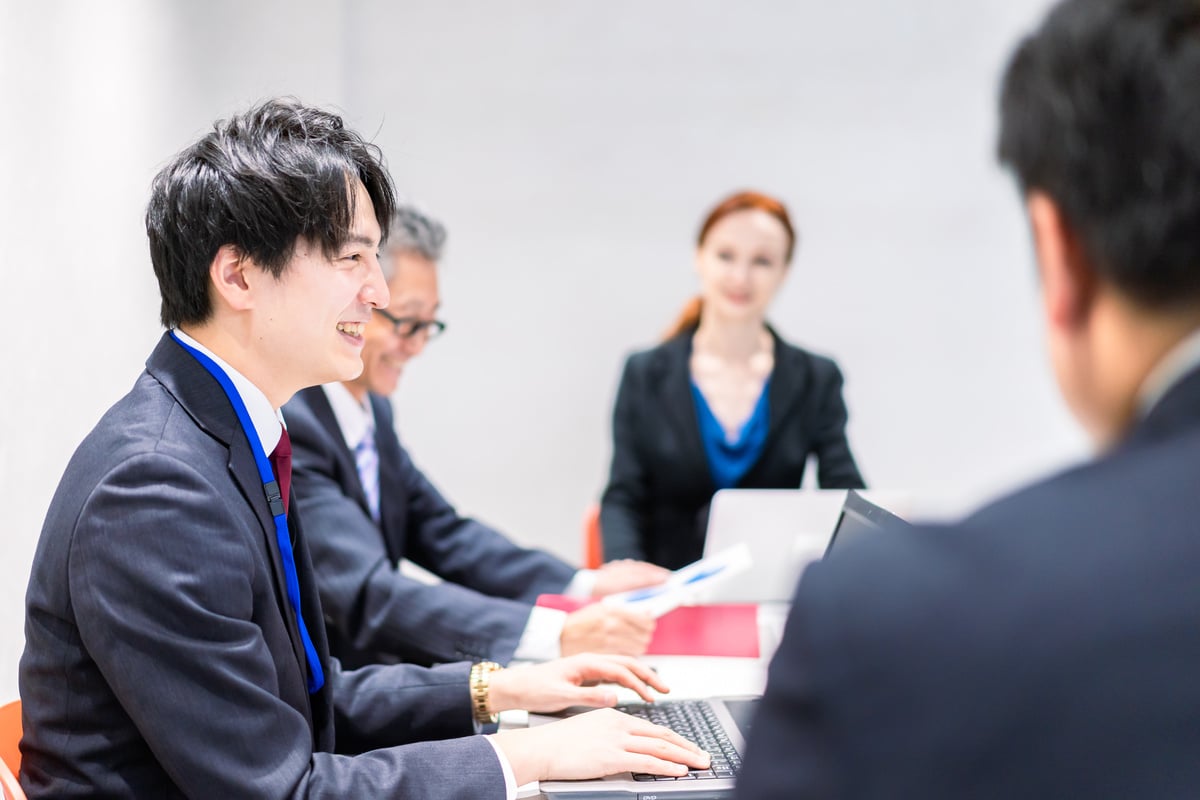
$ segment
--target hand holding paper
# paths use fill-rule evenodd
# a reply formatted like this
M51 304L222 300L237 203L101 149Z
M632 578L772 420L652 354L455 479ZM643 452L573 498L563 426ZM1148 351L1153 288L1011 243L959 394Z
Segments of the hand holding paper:
M752 561L749 549L745 544L739 544L713 556L701 559L670 574L663 583L603 597L602 603L617 605L644 613L657 618L681 605L689 604L701 601L711 588L729 577L749 568Z

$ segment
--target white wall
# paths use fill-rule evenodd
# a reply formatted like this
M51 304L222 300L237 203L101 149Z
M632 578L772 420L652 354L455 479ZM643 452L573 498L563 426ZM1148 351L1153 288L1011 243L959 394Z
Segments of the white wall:
M993 163L995 80L1015 35L1037 18L1046 0L925 0L917 4L680 0L493 3L291 2L1 2L0 7L0 307L8 324L0 349L6 384L0 403L0 702L15 696L24 588L42 517L67 458L101 413L128 388L157 337L157 298L140 222L154 170L217 117L278 92L341 108L353 126L376 135L403 192L443 218L451 230L442 291L450 331L407 374L398 399L402 434L421 464L460 506L500 525L518 539L578 557L578 514L601 490L607 466L609 408L623 354L651 343L694 287L690 261L694 230L706 206L731 189L753 185L784 197L803 237L793 275L771 316L786 337L838 358L846 374L852 443L871 485L938 494L950 505L987 495L1081 452L1081 438L1060 407L1041 356L1033 270L1015 192Z

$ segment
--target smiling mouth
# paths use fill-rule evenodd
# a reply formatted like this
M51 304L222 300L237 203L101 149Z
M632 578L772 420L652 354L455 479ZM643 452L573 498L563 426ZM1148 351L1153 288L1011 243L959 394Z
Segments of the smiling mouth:
M359 322L339 322L336 327L338 331L355 338L361 338L365 327L365 323Z

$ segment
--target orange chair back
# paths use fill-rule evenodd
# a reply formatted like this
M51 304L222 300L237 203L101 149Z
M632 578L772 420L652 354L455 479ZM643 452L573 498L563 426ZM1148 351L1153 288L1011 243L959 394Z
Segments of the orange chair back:
M600 507L598 503L593 503L586 509L583 520L584 558L584 566L589 569L599 568L603 563L603 550L600 525Z
M0 707L0 759L13 775L18 774L21 760L19 745L22 733L21 701L17 700Z

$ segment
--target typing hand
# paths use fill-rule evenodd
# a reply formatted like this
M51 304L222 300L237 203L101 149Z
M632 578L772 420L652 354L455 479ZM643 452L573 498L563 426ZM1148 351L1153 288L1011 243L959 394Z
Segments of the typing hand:
M566 618L560 638L561 653L565 656L587 652L613 653L627 655L641 655L647 651L656 623L649 615L602 603L594 603L569 614Z
M678 776L685 774L689 768L706 769L710 762L709 756L692 743L668 729L611 709L602 709L534 728L503 731L492 736L510 763L519 785L535 780L569 780L594 778L626 771Z
M655 699L650 689L663 693L670 691L655 672L631 657L610 655L581 654L540 664L510 668L492 673L489 680L488 704L493 713L516 708L542 713L552 713L577 705L603 707L616 705L616 693L612 687L595 685L599 683L617 684L633 690L649 703Z
M670 572L662 567L642 561L623 559L605 564L596 571L596 580L592 596L600 597L662 583L666 580Z

